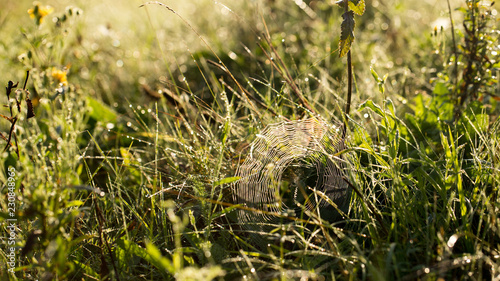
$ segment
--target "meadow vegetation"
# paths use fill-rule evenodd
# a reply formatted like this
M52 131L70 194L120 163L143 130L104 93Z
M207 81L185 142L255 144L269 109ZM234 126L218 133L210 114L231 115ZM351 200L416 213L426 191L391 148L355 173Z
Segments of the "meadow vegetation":
M338 56L343 9L333 1L271 0L245 1L165 1L165 6L137 1L49 1L41 3L23 0L3 2L0 11L0 83L7 88L2 98L0 179L3 183L0 204L0 280L471 280L498 280L500 276L500 113L500 58L498 5L490 1L466 0L437 1L349 0L367 5L363 15L355 16L354 42L351 47L353 75L352 106L347 120L343 117L347 90L346 59ZM344 214L332 221L312 215L306 220L285 220L272 226L268 240L258 246L253 233L238 222L232 194L238 167L248 157L250 144L267 125L287 120L298 120L315 116L336 125L347 121L346 144L337 155L345 159L344 177L352 192ZM9 267L9 209L15 201L16 230L14 267Z

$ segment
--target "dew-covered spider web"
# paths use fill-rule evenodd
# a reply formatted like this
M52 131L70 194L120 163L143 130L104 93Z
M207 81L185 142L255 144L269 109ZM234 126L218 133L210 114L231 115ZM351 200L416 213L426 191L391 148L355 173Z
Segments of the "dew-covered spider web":
M336 209L332 208L332 202L339 207L345 206L349 198L349 188L342 178L343 172L343 160L336 154L344 148L341 126L315 118L303 119L305 120L287 121L269 125L261 132L251 144L247 157L237 170L236 176L241 178L234 184L234 199L236 203L250 208L265 211L259 212L248 210L238 210L238 221L245 226L254 228L258 225L258 230L266 230L261 225L277 223L279 219L275 214L285 214L289 216L303 217L305 209L312 211L321 210L321 217L329 217Z

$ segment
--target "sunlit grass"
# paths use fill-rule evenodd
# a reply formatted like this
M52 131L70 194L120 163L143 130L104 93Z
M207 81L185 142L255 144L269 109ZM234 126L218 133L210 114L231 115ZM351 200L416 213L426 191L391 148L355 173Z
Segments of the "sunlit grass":
M453 118L455 102L450 93L459 87L453 84L449 29L432 26L447 19L447 4L442 1L372 1L368 1L366 14L356 19L356 38L353 45L354 92L345 149L327 157L344 160L344 181L353 192L340 218L330 222L305 207L292 218L288 213L270 212L235 204L233 195L237 169L254 153L252 143L267 125L317 116L332 124L342 124L346 86L345 60L338 58L341 13L333 1L266 1L248 2L176 1L164 3L170 8L135 1L118 5L109 1L62 3L9 2L0 11L3 35L0 39L0 71L5 74L2 83L19 81L18 100L3 98L4 107L1 127L5 146L10 133L13 137L0 162L0 168L16 167L17 244L16 275L8 272L7 263L2 262L0 278L15 280L171 280L251 279L278 280L324 280L335 279L362 280L468 279L487 280L498 278L500 249L499 128L497 103L498 62L485 71L482 98L471 96L460 117ZM236 212L251 212L274 217L265 228L247 228L237 216ZM36 117L27 119L27 96L34 104ZM456 29L460 29L464 11L454 11ZM1 261L7 261L7 240L1 240ZM1 222L7 222L7 201L2 200ZM27 91L21 91L27 69L30 74ZM493 40L488 59L498 60ZM451 1L452 7L466 7L461 1ZM10 234L2 224L2 238ZM1 173L1 181L7 183L7 173Z

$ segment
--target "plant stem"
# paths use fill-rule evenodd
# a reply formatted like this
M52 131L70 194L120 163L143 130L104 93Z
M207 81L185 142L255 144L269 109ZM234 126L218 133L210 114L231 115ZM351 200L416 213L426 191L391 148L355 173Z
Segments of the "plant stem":
M349 50L347 54L347 73L348 71L347 84L348 87L347 92L347 97L345 110L344 123L342 138L345 139L347 130L348 117L350 110L351 103L352 87L352 67L351 54L351 50ZM344 0L344 5L345 13L348 13L348 0Z
M352 65L351 56L351 52L350 50L347 54L347 69L348 73L347 84L347 97L345 111L344 129L343 133L343 137L345 137L347 129L348 116L350 112L351 101L352 91Z

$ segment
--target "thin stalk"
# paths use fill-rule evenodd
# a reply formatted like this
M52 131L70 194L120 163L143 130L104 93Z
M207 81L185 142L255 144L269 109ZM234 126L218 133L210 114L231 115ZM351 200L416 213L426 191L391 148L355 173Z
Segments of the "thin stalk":
M453 46L454 60L454 84L456 89L456 84L458 80L458 55L456 42L455 35L454 27L454 23L452 15L452 11L451 7L450 2L451 1L447 0L447 2L449 13L451 29Z
M347 70L348 74L347 81L347 88L348 86L347 93L347 97L345 110L343 134L342 133L342 138L345 139L347 130L348 116L350 112L351 101L352 91L352 67L351 54L351 50L349 50L347 54ZM348 1L350 0L344 0L344 10L347 15L348 11Z

